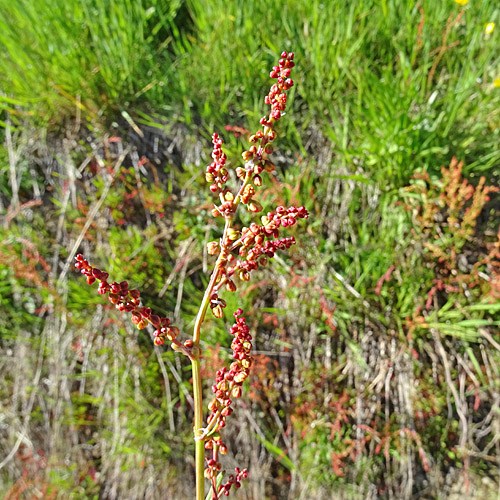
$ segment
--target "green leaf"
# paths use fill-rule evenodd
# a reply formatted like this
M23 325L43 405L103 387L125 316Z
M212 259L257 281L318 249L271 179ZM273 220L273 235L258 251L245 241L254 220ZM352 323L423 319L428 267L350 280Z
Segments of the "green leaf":
M470 346L466 344L466 351L471 361L474 366L476 373L482 384L486 386L487 382L484 376L483 372L479 363Z
M482 326L486 326L490 325L492 326L496 326L500 325L500 321L493 321L486 319L471 319L467 320L464 320L457 323L457 325L465 327L473 326L471 327Z
M160 440L158 440L157 443L162 449L166 454L169 454L171 452L171 448L164 442Z
M500 302L496 302L498 303L478 304L477 304L465 307L464 309L468 311L488 311L489 313L493 313L499 311L500 311Z
M285 451L280 448L259 435L255 434L256 438L260 441L271 454L275 456L277 460L290 470L296 470L296 467L290 459L286 456Z
M222 483L225 473L225 471L222 471L218 474L216 482L217 490ZM211 500L212 498L212 491L210 487L209 490L209 491L206 496L205 500Z

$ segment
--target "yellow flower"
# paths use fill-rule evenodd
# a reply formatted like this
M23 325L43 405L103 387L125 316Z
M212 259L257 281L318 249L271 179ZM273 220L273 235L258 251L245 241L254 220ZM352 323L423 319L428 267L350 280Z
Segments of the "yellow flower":
M455 2L456 3L463 6L467 5L467 4L469 0L454 0Z
M500 88L500 77L496 78L494 81L494 83L493 81L495 87Z
M495 23L491 22L485 26L485 33L487 34L491 34L493 31L495 27Z

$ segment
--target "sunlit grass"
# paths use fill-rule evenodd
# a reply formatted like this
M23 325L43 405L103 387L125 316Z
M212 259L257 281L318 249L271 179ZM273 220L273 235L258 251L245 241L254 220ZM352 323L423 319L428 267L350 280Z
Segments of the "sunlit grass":
M18 104L14 114L31 115L37 120L63 120L65 116L81 112L94 120L110 114L117 108L128 108L148 92L153 95L164 85L170 64L166 49L170 42L170 25L180 5L179 0L167 3L159 1L145 2L131 0L41 1L21 0L10 1L1 0L0 7L0 85L3 94L17 102L0 97L0 106L11 110Z
M443 377L440 385L424 373L432 368L425 352L435 349L426 330L410 342L405 325L419 302L425 301L440 275L413 231L411 213L400 205L414 171L419 170L438 183L441 165L448 165L452 156L465 161L463 175L474 185L483 174L489 184L499 185L500 147L500 63L497 1L473 0L404 2L396 0L235 2L187 0L183 2L105 0L0 0L0 121L23 125L24 119L62 129L76 118L103 125L126 117L128 124L150 124L168 131L171 124L183 122L182 133L190 136L179 147L194 146L196 160L178 170L172 165L162 165L150 198L165 204L165 218L144 228L140 208L126 227L122 200L138 200L115 184L107 201L109 228L88 239L96 256L150 288L152 303L160 309L175 306L177 281L170 268L181 261L183 243L193 240L192 262L209 265L201 251L212 228L206 216L212 199L203 190L203 144L214 130L223 135L231 158L238 158L244 136L235 139L225 125L255 130L265 108L262 96L269 85L269 65L282 50L294 50L297 63L288 116L281 125L276 156L277 174L269 191L291 203L300 195L311 213L308 235L291 260L278 263L288 272L282 295L272 307L287 309L287 320L274 331L269 323L260 324L263 346L280 346L284 335L294 355L310 344L308 363L323 374L325 342L333 338L332 372L340 380L327 389L318 385L318 393L341 391L345 372L355 380L367 364L362 349L363 334L377 337L376 351L389 337L409 355L407 361L444 413L449 401ZM310 442L298 439L302 464L315 463L315 483L339 484L330 467L332 446L329 427L315 426L322 440L317 449L316 434L306 434ZM436 305L434 327L450 332L458 318L470 321L477 295L451 298L441 310ZM458 422L455 415L422 430L440 468L453 458L449 437L441 428ZM9 311L8 319L0 322L0 327L15 337L27 320L27 314L8 293L1 302ZM19 219L23 237L34 242L48 261L55 236L43 231ZM0 187L6 210L10 192L9 151L0 149ZM19 190L24 199L37 196L24 158L17 162ZM69 287L76 318L82 322L88 297ZM329 330L316 295L319 288L329 302L336 330ZM61 186L49 196L63 200L66 166L53 156ZM201 287L197 270L184 285L184 296L195 297ZM155 401L162 398L156 375L156 360L151 358L148 370ZM272 439L280 433L264 410L259 423ZM470 333L483 319L480 312L456 346L469 350ZM10 265L0 269L3 290L13 289ZM492 238L488 231L470 243L475 251ZM194 306L186 299L186 310L179 311L186 323L192 320ZM280 400L280 419L297 409ZM382 455L366 461L375 477ZM258 298L258 290L252 288L246 297L249 309ZM72 220L67 214L64 233L72 235ZM169 293L159 299L158 290L168 281ZM293 383L308 382L299 368ZM16 283L29 299L33 294L27 285ZM91 189L78 210L93 202ZM227 334L215 329L212 335L217 342ZM102 179L83 170L97 185ZM5 232L5 239L14 237L13 226ZM400 414L391 408L390 417L396 422ZM177 186L182 186L183 200L177 200ZM473 369L482 382L482 369ZM142 415L135 425L141 430ZM162 429L161 415L155 425ZM172 352L165 359L176 361Z
M497 31L493 30L497 12L494 2L475 2L463 7L451 2L403 2L393 1L333 2L280 0L265 5L260 2L187 1L181 8L180 2L145 4L133 1L56 1L0 0L0 53L0 84L4 90L3 107L35 119L60 120L77 112L96 120L113 118L118 110L145 111L162 121L181 120L190 125L201 122L206 132L229 124L250 127L261 115L263 90L267 85L269 64L282 49L295 51L300 62L293 94L295 110L285 132L287 144L305 148L308 130L319 129L342 161L356 163L381 178L405 183L415 166L436 169L454 154L467 160L468 168L492 172L500 159L498 151L498 113L500 97L494 83L500 66Z

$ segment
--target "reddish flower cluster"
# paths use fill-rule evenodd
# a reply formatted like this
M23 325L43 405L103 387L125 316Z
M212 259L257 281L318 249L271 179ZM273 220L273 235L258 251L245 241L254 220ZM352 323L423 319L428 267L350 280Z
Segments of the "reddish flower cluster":
M294 66L294 54L283 52L278 65L274 66L270 76L278 80L274 83L264 101L271 106L271 111L268 117L263 117L260 122L264 129L251 136L249 140L253 145L246 151L242 153L245 164L244 168L240 167L236 168L236 175L243 183L238 195L240 201L245 204L250 212L258 212L262 210L262 206L251 198L255 193L255 187L262 186L262 179L260 175L264 170L270 172L274 171L275 165L266 157L274 151L271 142L277 137L274 128L274 123L279 120L285 110L287 99L286 92L294 85L290 77L291 70ZM212 155L213 161L207 168L205 176L212 192L220 194L221 205L212 209L212 214L215 218L219 216L230 217L235 211L235 195L224 187L228 178L228 172L225 165L227 156L221 150L222 141L217 134L213 134L213 141L214 148Z
M211 389L215 396L208 407L211 412L207 420L207 425L212 429L211 436L205 442L205 448L212 450L212 458L207 460L207 468L204 473L208 479L215 479L222 466L218 460L218 452L225 454L227 449L218 432L221 428L225 427L225 419L234 412L231 407L232 399L242 397L242 384L249 374L253 359L250 354L252 347L252 338L242 310L238 309L233 315L236 323L231 327L230 332L234 337L231 346L233 350L233 360L229 370L225 367L216 372L216 380ZM241 477L246 477L246 470L240 472L239 469L235 469L236 476L230 476L228 482L224 485L219 487L219 494L227 495L233 483L238 489Z
M233 265L227 268L225 277L230 278L237 270L241 280L248 280L247 272L258 269L259 265L266 265L267 261L266 257L273 258L277 249L288 249L291 245L295 244L295 237L280 238L280 233L279 228L294 225L299 218L308 218L308 211L302 206L298 208L294 207L286 208L279 206L275 212L271 212L261 218L262 225L253 223L248 227L243 228L241 234L241 238L232 245L231 250L235 250L239 245L239 256L247 259L244 261L236 260Z
M231 402L230 395L236 398L241 397L241 387L244 381L248 376L252 360L250 353L252 346L251 342L252 340L246 320L242 315L243 311L239 308L233 315L236 321L234 325L230 328L230 333L236 337L232 340L233 358L235 361L231 364L229 372L225 366L216 373L216 384L212 386L212 390L215 394L215 398L208 407L215 415L218 409L223 408L219 427L224 427L224 423L225 417L231 414L230 407ZM210 416L207 423L210 423L211 418Z
M209 426L215 418L216 420L215 431L225 426L225 420L233 411L230 406L232 402L231 397L236 398L241 397L242 392L241 387L244 381L248 376L253 359L250 354L252 346L252 339L245 317L242 317L243 311L239 308L233 315L236 321L234 325L230 328L230 333L235 336L232 342L231 346L233 350L233 362L230 366L229 370L225 367L216 372L216 380L212 388L215 398L209 403L209 410L213 413L206 419ZM206 444L206 449L212 449L213 443L209 440ZM220 442L214 443L220 445Z
M294 57L294 53L290 53L282 52L279 62L279 66L274 66L270 74L270 78L277 79L277 84L272 85L270 92L265 99L265 103L271 105L272 109L269 121L275 121L279 119L286 106L286 96L285 91L289 90L293 85L293 81L290 77L291 71L295 64L293 61ZM267 122L261 120L261 124L269 126Z
M260 239L259 236L262 238L267 237L280 238L279 228L295 225L298 219L302 218L307 219L309 214L306 208L302 206L297 208L292 206L293 207L286 208L279 206L275 212L268 212L267 216L261 217L262 225L261 227L256 224L251 224L250 228L243 228L242 233L243 247L248 246L254 242L259 243Z
M273 153L273 148L270 143L275 139L277 135L274 129L274 123L278 121L286 109L287 97L286 93L293 85L293 81L290 77L291 71L295 64L293 61L294 57L294 53L282 52L278 67L274 66L270 74L270 78L277 79L277 83L272 85L269 93L265 99L265 103L271 106L271 111L268 117L261 118L260 123L264 127L264 131L259 131L249 139L251 143L256 143L260 141L260 146L255 145L251 146L249 150L242 153L242 157L247 163L244 169L237 170L238 177L243 178L247 173L254 174L253 181L254 185L260 186L262 182L259 175L263 170L269 171L273 171L275 167L273 163L267 160L267 155Z
M92 267L86 259L80 253L76 257L75 267L80 270L82 274L86 275L88 284L92 285L96 280L99 281L98 294L103 295L108 294L108 300L120 311L131 312L131 321L136 325L138 329L144 329L150 323L155 327L154 338L155 345L163 345L165 341L165 337L176 344L181 344L175 339L179 334L179 328L170 324L170 320L165 317L161 317L152 313L151 308L140 306L140 292L134 289L130 290L127 281L108 283L109 274L97 268Z
M246 479L248 476L247 469L240 470L237 466L235 469L235 474L229 475L228 480L225 484L219 486L219 494L218 498L220 498L222 494L225 496L229 496L230 489L234 485L237 489L241 487L241 483L242 479Z
M223 244L226 249L219 263L219 280L210 299L210 307L214 315L220 319L223 315L223 310L226 306L225 300L219 298L218 293L224 284L227 290L232 292L236 291L237 287L233 280L234 276L238 274L239 280L246 281L250 280L250 272L256 270L261 266L266 266L268 258L273 258L277 250L289 249L295 242L295 237L280 238L280 228L295 225L299 218L308 218L308 212L303 206L286 208L279 206L275 212L271 212L261 218L262 226L255 223L242 229L241 233L233 229L228 230ZM208 247L208 252L213 255L220 249L219 242L209 242ZM240 260L234 254L238 250Z
M222 192L224 184L228 181L228 172L225 166L227 156L222 150L222 146L223 142L220 138L217 133L214 133L212 138L213 146L213 150L212 155L213 161L207 168L205 176L207 182L211 183L210 189L213 193Z

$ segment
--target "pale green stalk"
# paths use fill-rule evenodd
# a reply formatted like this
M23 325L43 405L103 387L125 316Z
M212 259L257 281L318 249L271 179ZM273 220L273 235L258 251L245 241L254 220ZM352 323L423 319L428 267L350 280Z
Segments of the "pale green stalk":
M205 439L199 439L203 434L203 404L202 383L200 369L200 356L201 352L200 347L201 329L210 301L212 295L220 273L222 256L226 254L227 247L224 243L228 232L232 227L235 212L240 202L244 188L249 183L251 174L247 173L246 177L239 190L237 195L234 200L235 210L232 215L226 218L224 230L222 238L221 250L209 283L206 289L195 323L193 334L193 344L191 360L192 365L193 387L194 411L195 462L196 486L196 500L205 500L204 491L204 479Z

